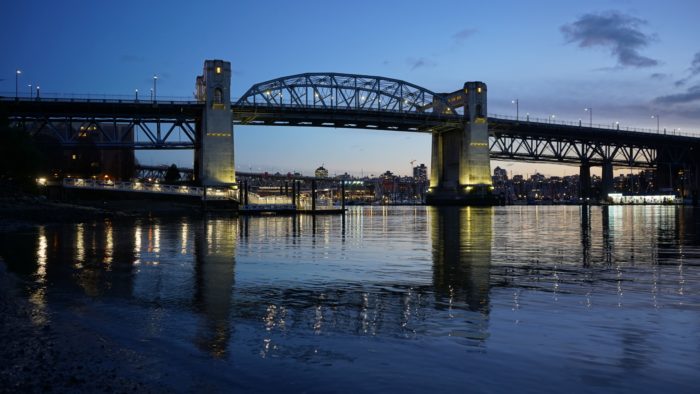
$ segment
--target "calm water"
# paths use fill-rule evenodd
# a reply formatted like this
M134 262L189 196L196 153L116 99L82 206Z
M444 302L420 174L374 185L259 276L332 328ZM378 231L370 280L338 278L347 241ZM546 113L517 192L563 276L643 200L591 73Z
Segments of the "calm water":
M63 318L91 335L108 339L141 356L166 389L191 390L202 386L221 392L233 387L246 391L362 392L605 391L697 392L700 385L700 211L687 208L654 206L581 208L568 207L438 208L419 207L354 207L346 217L272 217L188 219L145 219L130 223L103 221L45 226L1 235L0 254L9 270L26 280L26 297L36 309L36 325Z

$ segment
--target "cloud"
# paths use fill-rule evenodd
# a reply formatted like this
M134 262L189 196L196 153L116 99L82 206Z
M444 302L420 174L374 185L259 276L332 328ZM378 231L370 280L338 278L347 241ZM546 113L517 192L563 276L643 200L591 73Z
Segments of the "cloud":
M677 104L683 104L692 102L700 100L700 83L687 89L685 93L681 93L657 97L654 101L655 103L660 104L672 105Z
M466 28L459 31L452 35L453 42L457 45L461 45L465 40L473 35L477 32L477 30L472 28Z
M615 11L609 11L598 14L586 14L582 16L575 22L561 26L560 29L568 43L576 43L580 48L599 47L608 48L620 66L641 68L655 66L659 64L657 60L643 56L639 53L640 49L645 47L654 40L654 36L646 34L640 28L648 23L644 20Z
M699 74L700 74L700 52L696 52L690 66L687 71L688 71L689 75L679 80L674 83L676 87L682 86L688 81Z
M409 66L411 66L411 71L415 70L419 68L428 67L432 67L436 66L436 63L424 57L419 57L421 58L408 58L406 61Z
M667 74L661 73L654 73L650 75L650 78L656 80L662 80L667 78L668 76Z

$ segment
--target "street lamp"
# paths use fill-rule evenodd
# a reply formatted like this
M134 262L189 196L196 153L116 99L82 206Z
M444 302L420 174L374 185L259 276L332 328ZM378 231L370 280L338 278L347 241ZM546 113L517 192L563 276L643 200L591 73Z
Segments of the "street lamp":
M152 87L150 90L150 95L151 101L154 101L154 91Z
M657 135L660 131L660 118L658 114L651 116L651 119L656 119L657 121Z
M530 114L528 113L526 113L526 121L530 122L529 121L529 118Z
M153 101L156 101L157 93L157 89L156 91L157 85L156 83L158 78L157 75L154 74L153 79L153 85L154 83L153 92Z
M30 100L33 96L32 85L30 84L28 84L28 87L30 95Z
M135 89L135 101L139 102L138 101L138 89Z
M587 112L589 112L589 127L592 127L592 121L593 111L591 107L587 107L589 108L585 108L583 109Z
M551 122L549 123L554 123L556 117L553 113L551 116Z
M17 100L18 96L18 79L20 74L22 73L20 69L16 69L16 93L15 97Z
M40 86L37 85L36 88L36 98L39 99L40 97Z
M516 97L516 99L512 100L512 103L516 105L516 121L519 120L519 101Z

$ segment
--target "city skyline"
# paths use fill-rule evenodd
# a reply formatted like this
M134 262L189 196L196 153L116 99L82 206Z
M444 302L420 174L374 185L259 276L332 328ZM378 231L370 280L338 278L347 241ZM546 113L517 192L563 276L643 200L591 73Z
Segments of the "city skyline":
M204 58L220 58L231 61L233 70L232 94L235 98L255 83L292 74L315 71L333 71L377 75L405 80L436 92L456 91L465 81L480 80L489 86L489 114L544 118L600 124L686 132L698 130L700 90L700 46L693 41L700 31L692 17L700 12L700 4L690 1L674 2L675 8L649 1L595 1L577 4L543 1L533 5L510 1L475 4L443 1L426 10L418 2L353 3L353 7L306 1L302 6L281 2L268 5L275 13L262 6L217 2L195 5L184 2L89 4L77 1L58 4L33 1L12 5L0 16L5 36L14 38L0 44L8 55L1 59L0 92L14 92L16 85L25 91L41 86L41 93L102 94L132 96L137 88L145 98L158 76L157 97L191 97ZM311 172L323 163L330 173L379 174L387 170L402 175L410 174L412 160L430 166L430 138L428 134L325 128L239 126L235 127L236 168L244 170ZM578 172L578 167L493 161L491 167L500 166L517 173L570 174ZM191 152L149 152L138 156L141 163L191 166ZM180 15L197 15L198 19L182 22ZM65 23L66 18L81 22Z

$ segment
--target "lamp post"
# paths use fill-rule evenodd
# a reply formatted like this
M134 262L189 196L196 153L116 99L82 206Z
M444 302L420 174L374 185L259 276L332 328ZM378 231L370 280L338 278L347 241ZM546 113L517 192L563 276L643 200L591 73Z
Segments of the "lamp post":
M154 74L153 79L153 101L156 101L157 99L157 79L158 79L157 75Z
M593 111L591 107L586 107L588 108L584 108L585 111L589 113L589 127L592 127L592 121Z
M516 108L516 121L519 120L519 99L515 98L517 99L512 100L512 103L515 104Z
M556 117L553 113L550 118L551 119L550 123L554 123L555 121L555 119Z
M660 118L658 114L650 116L652 119L656 119L657 121L657 135L660 131Z
M152 87L150 90L150 95L151 101L154 101L154 91Z
M36 88L36 98L39 99L40 97L40 86L37 85Z
M33 94L32 85L30 84L28 84L28 88L30 95L30 99L33 98Z
M135 89L135 101L138 102L138 89Z
M15 97L17 100L18 96L18 80L20 73L21 75L21 71L20 69L16 69L16 93Z

